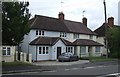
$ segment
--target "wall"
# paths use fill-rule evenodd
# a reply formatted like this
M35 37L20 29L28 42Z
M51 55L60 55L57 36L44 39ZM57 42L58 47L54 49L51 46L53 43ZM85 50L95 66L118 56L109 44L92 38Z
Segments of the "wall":
M97 42L98 42L104 45L105 44L104 41L104 37L97 37ZM102 49L101 50L103 55L106 54L107 54L105 46L104 46L100 48Z
M10 47L11 49L11 53L10 54L12 55L8 56L2 56L2 61L9 62L14 62L15 60L15 56L16 46L1 46L4 47Z
M118 7L118 25L120 25L120 2L119 0Z

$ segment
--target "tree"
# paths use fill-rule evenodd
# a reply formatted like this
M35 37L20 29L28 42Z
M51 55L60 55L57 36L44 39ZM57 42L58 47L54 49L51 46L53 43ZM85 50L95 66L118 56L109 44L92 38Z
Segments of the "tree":
M113 27L109 29L107 35L108 33L107 37L108 41L108 46L110 50L110 52L109 56L115 58L120 58L120 28L118 27Z
M29 2L3 2L2 5L2 42L4 43L8 43L12 44L10 43L15 43L19 45L24 38L24 35L28 33L30 30L30 26L27 24L29 20L30 16L29 9L28 10Z

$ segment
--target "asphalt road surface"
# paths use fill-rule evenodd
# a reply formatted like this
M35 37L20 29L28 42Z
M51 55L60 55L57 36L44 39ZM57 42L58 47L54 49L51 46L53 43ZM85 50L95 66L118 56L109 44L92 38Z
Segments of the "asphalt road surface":
M27 77L27 75L32 75L30 76L35 75L94 75L99 76L109 74L116 73L120 72L118 70L118 65L110 65L106 66L108 65L104 66L100 65L102 66L95 66L80 68L76 68L78 67L74 68L67 69L61 70L55 70L51 71L37 72L29 72L25 73L27 72L23 73L19 73L7 74L5 75L10 75L14 77L14 75L22 75L20 76L25 75Z

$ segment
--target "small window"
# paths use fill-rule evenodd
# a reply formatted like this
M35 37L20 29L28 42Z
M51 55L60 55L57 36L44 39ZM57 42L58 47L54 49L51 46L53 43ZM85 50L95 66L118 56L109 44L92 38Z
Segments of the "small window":
M44 36L44 31L40 30L36 30L36 35Z
M100 51L100 47L96 47L96 48L95 52L99 53Z
M70 52L73 53L73 47L69 46L67 47L66 48L66 52Z
M90 35L89 38L91 40L93 40L93 35Z
M49 52L49 47L45 46L40 46L39 49L39 54L48 54Z
M74 34L73 38L76 39L80 38L79 37L79 34Z
M67 33L63 32L60 32L60 37L67 37Z
M9 47L3 47L2 50L2 54L5 55L10 55L11 51L11 48Z
M86 52L86 47L85 46L81 46L80 49L80 54L85 54Z

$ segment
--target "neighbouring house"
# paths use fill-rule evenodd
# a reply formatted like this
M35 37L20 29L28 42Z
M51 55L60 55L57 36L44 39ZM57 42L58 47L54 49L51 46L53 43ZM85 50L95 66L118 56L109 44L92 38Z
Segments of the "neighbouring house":
M14 62L15 60L15 56L16 48L16 44L10 43L2 43L2 48L1 46L2 50L2 62Z
M58 18L49 17L47 16L37 15L29 21L31 28L31 29L27 36L26 34L24 37L23 43L21 45L21 50L24 52L33 54L32 55L32 59L33 61L48 60L57 60L58 57L61 53L66 52L71 52L79 56L79 57L88 56L101 56L102 52L103 45L102 44L97 42L97 34L89 29L87 26L87 18L84 17L82 20L82 22L78 22L69 20L65 20L65 16L62 11L58 14Z
M106 32L107 34L106 27L107 29L110 28L119 27L120 29L120 26L118 25L114 25L114 18L113 17L109 17L108 19L108 23L103 23L102 26L101 26L94 31L94 32L98 34L97 37L97 42L98 42L104 45L103 50L102 48L103 54L104 55L108 54L107 53L107 50L105 44L105 40ZM111 52L109 50L108 48L108 52Z

